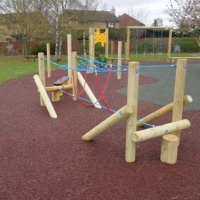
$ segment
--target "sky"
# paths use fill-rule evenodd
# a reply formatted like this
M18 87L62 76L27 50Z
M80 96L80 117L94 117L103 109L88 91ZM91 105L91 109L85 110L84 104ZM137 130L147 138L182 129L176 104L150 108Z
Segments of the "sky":
M168 20L168 16L163 12L165 11L167 7L166 5L169 4L169 0L105 0L102 2L106 4L106 8L108 11L112 9L113 5L116 10L116 16L118 16L124 13L129 14L128 11L132 9L133 10L137 12L142 10L143 11L146 13L148 13L148 19L147 23L144 24L149 25L151 24L149 23L153 23L153 19L160 17L164 20L163 21L164 25L169 26L170 26L170 24Z

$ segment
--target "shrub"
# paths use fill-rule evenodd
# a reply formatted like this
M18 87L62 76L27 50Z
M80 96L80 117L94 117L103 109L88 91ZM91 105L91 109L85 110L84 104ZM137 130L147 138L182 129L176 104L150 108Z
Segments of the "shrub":
M47 51L46 53L46 43L42 43L40 44L36 44L32 47L31 52L33 55L37 55L39 52L43 52L46 56ZM55 53L55 45L54 44L50 44L50 53L53 54Z
M181 52L184 53L190 53L199 52L200 50L200 48L197 43L195 39L191 37L175 37L177 38L173 38L172 47L172 53L174 49L174 47L176 44L180 45Z

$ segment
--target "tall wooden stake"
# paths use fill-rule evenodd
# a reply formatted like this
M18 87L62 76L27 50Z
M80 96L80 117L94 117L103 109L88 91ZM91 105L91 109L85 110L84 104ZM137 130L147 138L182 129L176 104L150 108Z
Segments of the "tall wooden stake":
M117 67L118 70L117 75L117 79L121 79L121 71L122 57L122 41L118 41L118 69Z
M168 63L170 61L171 53L172 37L172 30L170 27L169 31L169 35L168 44Z
M52 75L51 63L50 62L51 58L50 47L50 43L48 43L46 44L47 52L47 75L49 79Z
M68 52L67 50L68 56L68 74L69 78L68 83L71 84L72 84L72 69L71 71L72 63L72 47L71 34L68 34L67 37L67 46Z
M182 119L183 107L183 101L185 88L186 70L187 66L186 68L187 60L185 59L179 59L177 62L176 75L175 82L174 97L174 101L172 115L172 122L177 121ZM174 131L176 132L172 132L172 134L177 136L179 139L179 143L180 141L180 131Z
M105 57L108 58L108 53L109 55L108 51L109 53L109 31L107 27L106 29L106 35L107 41L105 45Z
M127 120L126 131L126 139L125 156L125 160L128 162L134 162L136 158L136 143L132 141L132 133L136 131L137 129L137 120L138 100L138 96L139 76L139 63L137 62L130 62L129 65L128 78L127 97L127 106L131 106L129 107L133 108L133 113L129 116Z
M73 67L72 72L72 84L73 88L72 91L73 97L71 98L75 101L78 99L76 95L75 89L76 91L77 89L77 81L78 83L77 78L77 57L76 59L77 55L77 52L72 52L72 69Z
M38 53L38 60L39 72L39 76L42 83L45 88L45 72L44 57L44 53ZM41 95L40 96L40 104L41 106L45 106L45 104Z
M129 54L130 48L129 49L130 45L130 28L127 28L127 34L126 47L125 58L128 59L129 58Z
M91 28L89 28L89 57L91 61L90 62L91 65L94 66L94 57L95 53L94 44L94 38L93 29Z

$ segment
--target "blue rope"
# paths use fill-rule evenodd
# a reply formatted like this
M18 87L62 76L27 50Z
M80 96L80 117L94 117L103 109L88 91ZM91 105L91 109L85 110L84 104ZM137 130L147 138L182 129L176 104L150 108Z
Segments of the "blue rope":
M102 105L98 102L94 103L91 101L82 97L79 97L80 99L85 101L89 103L92 103L94 105L98 103L102 108L108 110L107 107L106 107ZM149 124L144 122L140 120L137 120L138 122L146 126L147 127L155 127L155 125ZM75 95L72 94L62 90L61 88L60 91L66 94L70 94L69 95L74 97ZM117 112L117 111L113 109L109 109L110 111L114 113Z
M98 67L97 65L91 66L88 67L83 61L88 61L88 63L92 61L91 60L87 58L83 57L77 57L82 59L80 65L80 61L78 64L78 68L73 68L66 65L61 65L45 58L42 58L45 60L49 62L57 67L61 70L68 70L68 69L72 70L76 70L80 72L85 72L94 73L92 72L101 73L112 73L123 72L127 72L128 70L128 66L126 65L121 65L121 71L115 68L119 66L116 64L112 64L112 68L104 67ZM177 66L175 65L141 65L140 68L147 68L151 69L158 68L162 69L163 68L174 68ZM97 63L102 65L103 63L98 61Z
M109 110L104 106L102 105L98 102L93 103L93 102L89 100L82 97L77 97L80 98L82 100L83 100L94 105L98 103L101 107L107 110ZM65 91L61 89L59 90L63 92L63 93L68 94L74 97L75 95L72 94ZM112 112L114 113L117 111L113 109L108 109Z
M156 126L148 123L146 123L140 120L137 120L139 123L144 125L148 127L154 127Z

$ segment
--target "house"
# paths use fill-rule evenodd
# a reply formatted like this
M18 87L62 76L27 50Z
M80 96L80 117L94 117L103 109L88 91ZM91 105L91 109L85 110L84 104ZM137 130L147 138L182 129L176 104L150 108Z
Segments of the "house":
M71 26L73 26L80 29L88 27L104 29L107 28L119 28L119 20L115 15L115 10L114 7L111 11L107 11L81 10L65 10L64 13L64 20L66 24L66 22Z
M124 13L123 15L122 13L122 15L118 17L119 21L119 28L127 28L127 26L145 26L143 23L130 16L129 15Z

